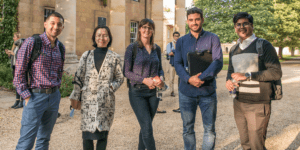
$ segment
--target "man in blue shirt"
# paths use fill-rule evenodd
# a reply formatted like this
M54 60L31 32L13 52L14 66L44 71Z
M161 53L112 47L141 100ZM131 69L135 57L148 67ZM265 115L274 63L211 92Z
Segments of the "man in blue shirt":
M204 130L204 135L203 139L202 150L209 150L214 149L216 136L215 129L215 124L217 108L216 83L215 78L222 68L223 64L223 56L220 41L216 34L203 30L202 25L204 21L202 10L196 7L187 10L187 21L190 31L188 34L178 39L176 46L176 52L174 64L177 73L181 80L179 87L179 102L183 124L183 137L185 150L196 150L196 141L194 129L196 111L197 109L197 105L199 105L201 111ZM208 50L212 52L212 57L213 61L205 71L193 76L189 76L188 69L187 52L202 51L204 50ZM205 86L201 85L205 83Z

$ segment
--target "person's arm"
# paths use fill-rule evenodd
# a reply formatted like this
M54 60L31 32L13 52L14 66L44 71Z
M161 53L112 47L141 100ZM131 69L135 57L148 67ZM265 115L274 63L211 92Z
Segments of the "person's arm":
M58 78L60 81L61 83L62 81L63 69L64 65L64 61L62 61L60 67L58 69ZM65 58L65 51L66 53L65 48L63 45L63 51L62 49L63 53L64 54L60 54L63 55L64 60ZM61 85L61 84L60 82L59 89ZM61 57L60 58L61 60Z
M211 37L212 53L212 57L213 61L207 69L203 72L202 73L199 77L200 80L202 81L209 80L215 77L221 70L223 66L223 56L220 41L217 35Z
M84 85L85 76L86 72L86 64L88 51L84 52L79 61L79 67L78 67L74 77L74 82L75 82L73 90L69 98L70 99L79 101L80 99L80 94L82 89L83 88L78 85L79 84L80 84ZM78 83L77 85L76 83L77 83Z
M15 76L13 82L14 86L15 85L17 92L21 95L23 99L29 98L31 95L30 91L28 89L27 81L26 77L26 73L28 66L29 61L33 47L34 43L34 39L31 37L27 39L18 51L18 59L16 60L15 69Z
M264 41L263 46L263 53L264 60L263 58L264 64L264 65L266 68L266 70L264 70L256 72L251 72L251 80L258 81L270 81L279 80L282 76L282 72L280 63L275 49L271 44L270 42L266 41Z
M234 73L234 69L232 65L232 53L230 52L234 49L230 49L232 50L229 52L229 61L228 70L227 74L226 81L228 80L232 80L231 74Z
M158 51L156 52L160 53L158 55L159 58L160 56L159 61L160 59L159 63L159 67L158 74L161 78L162 75L164 78L164 72L162 66L162 62L161 53L161 49L158 45L157 48L158 46Z
M132 71L133 70L132 66L134 65L131 65L132 61L133 57L132 59L133 51L133 44L132 44L128 46L126 52L125 51L124 64L125 66L124 67L125 77L131 80L132 81L136 81L141 84L142 84L142 83L144 79L142 76Z
M189 78L191 77L188 73L184 67L183 57L184 53L182 47L182 38L179 38L176 44L176 53L177 53L174 57L174 65L176 72L180 78L181 80L182 81L188 83Z
M111 84L111 86L114 93L122 84L124 80L123 72L122 70L122 66L120 62L121 62L120 56L119 55L116 59L116 64L113 75L113 80Z
M168 43L166 49L167 49L167 53L168 55L171 51L171 45L172 44Z

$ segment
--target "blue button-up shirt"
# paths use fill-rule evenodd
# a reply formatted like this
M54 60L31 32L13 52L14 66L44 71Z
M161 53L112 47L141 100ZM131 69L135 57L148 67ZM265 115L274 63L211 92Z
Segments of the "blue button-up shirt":
M126 53L125 51L124 67L124 71L125 75L130 81L132 86L136 84L142 84L143 79L146 78L158 76L164 76L164 73L162 69L162 64L159 60L157 52L161 53L161 51L160 47L156 45L158 49L159 50L152 49L150 55L148 52L145 47L141 48L137 47L137 51L135 60L134 61L133 67L131 67L133 51L133 43L127 47Z
M220 41L217 35L213 33L206 31L202 30L197 39L190 33L189 33L182 37L178 39L176 44L175 67L176 71L179 76L181 80L179 87L180 92L186 96L190 97L205 96L209 95L215 92L216 88L216 83L215 79L216 75L220 72L223 66L223 56ZM188 83L189 78L191 77L188 72L188 68L187 53L190 52L194 52L195 50L200 51L204 50L208 50L212 52L212 57L213 61L210 65L199 77L202 81L208 82L206 81L213 79L209 84L209 86L201 86L198 88Z

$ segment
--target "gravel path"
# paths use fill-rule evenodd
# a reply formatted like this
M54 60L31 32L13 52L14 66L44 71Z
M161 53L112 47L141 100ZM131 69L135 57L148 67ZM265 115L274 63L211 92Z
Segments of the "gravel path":
M300 83L300 64L295 64L283 65L283 84L284 96L282 100L273 102L271 118L269 124L266 145L269 150L300 150ZM107 150L137 150L138 141L139 125L129 103L128 96L128 90L125 83L116 93L116 109L114 122L111 130L109 134L108 145ZM178 92L175 98L169 97L167 92L163 94L163 101L160 103L159 108L166 110L167 114L156 114L153 124L154 135L158 150L183 150L182 127L182 122L180 114L171 111L178 107ZM217 136L216 143L216 149L221 150L241 150L238 132L235 123L233 115L233 101L229 97L228 92L225 87L225 78L227 71L221 71L217 79L218 110L217 114L216 129ZM50 150L82 150L82 144L80 126L80 112L76 110L74 118L69 118L69 100L66 98L62 98L59 112L63 115L57 121L53 131L50 143ZM22 109L12 109L8 108L14 102L14 93L10 92L0 91L0 150L14 150L19 136ZM196 119L195 129L197 141L197 148L201 149L203 132L200 110L198 108Z

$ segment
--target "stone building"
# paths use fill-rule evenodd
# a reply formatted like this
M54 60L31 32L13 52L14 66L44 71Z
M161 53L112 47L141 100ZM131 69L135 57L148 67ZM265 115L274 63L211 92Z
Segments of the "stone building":
M165 47L161 48L165 51L166 49L166 45L172 41L173 39L173 32L177 31L178 32L179 32L181 36L185 35L186 16L185 7L185 1L183 0L169 0L173 3L167 5L169 6L164 8L163 16L164 14L163 29L163 46Z
M155 43L161 47L165 47L163 41L163 0L20 0L18 10L18 21L19 19L18 29L22 34L23 39L38 33L40 34L44 32L44 28L43 23L45 19L51 12L55 11L61 13L65 19L64 29L62 33L59 37L59 40L63 42L66 48L66 65L77 63L83 52L93 49L91 40L94 28L100 24L105 24L110 27L113 37L113 42L110 49L116 52L122 56L124 56L125 52L127 46L136 39L138 30L139 21L145 18L151 18L155 23L156 28L155 33ZM186 0L177 0L178 5L176 13L179 16L185 15L184 5ZM184 24L186 23L177 23L178 31L183 32Z

